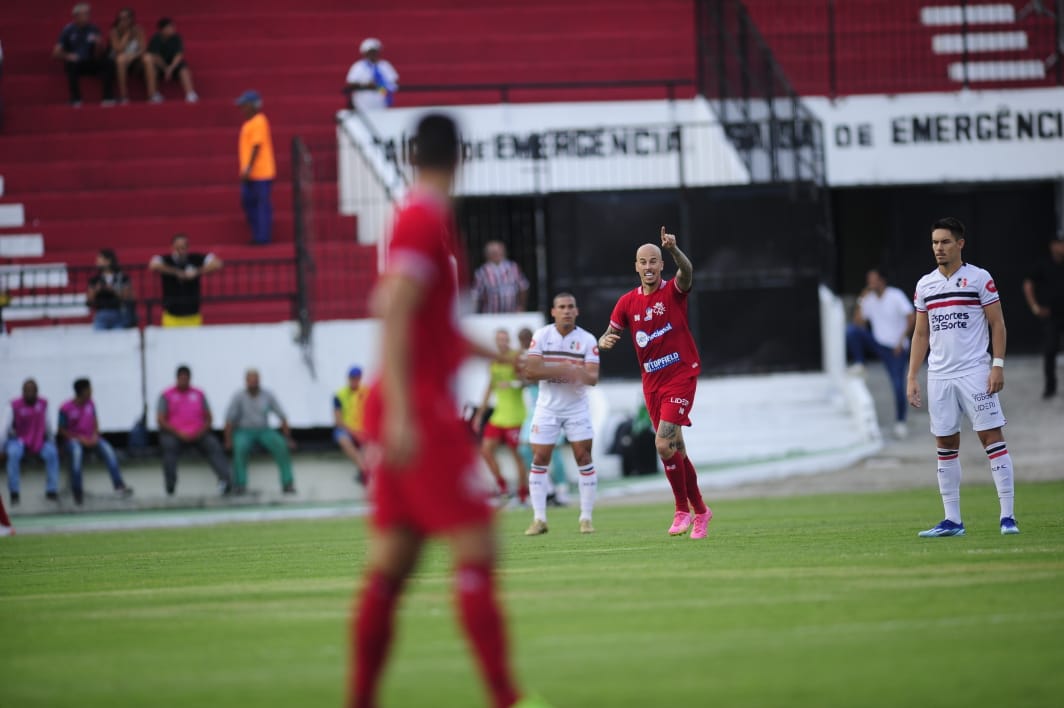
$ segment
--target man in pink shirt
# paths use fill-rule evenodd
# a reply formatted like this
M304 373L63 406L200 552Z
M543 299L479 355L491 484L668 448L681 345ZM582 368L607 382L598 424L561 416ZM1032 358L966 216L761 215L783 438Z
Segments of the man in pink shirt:
M90 381L86 378L79 378L74 383L75 398L67 401L60 407L58 423L59 436L70 456L70 473L71 487L75 503L81 505L84 497L82 478L82 464L85 451L94 451L104 463L110 475L113 487L118 496L126 498L132 495L133 490L125 484L121 475L114 449L100 434L95 405L92 399L92 390Z
M47 422L47 400L38 396L38 387L34 379L27 379L22 385L22 396L11 401L12 421L6 444L8 483L11 502L13 506L20 502L20 471L22 458L28 454L38 455L44 462L46 471L46 498L52 501L58 501L59 456Z
M207 460L217 477L219 490L224 497L231 492L231 475L229 463L221 444L211 431L212 415L204 392L190 386L191 374L189 367L182 365L176 371L176 385L162 392L157 405L157 420L159 428L159 442L162 450L165 487L168 495L174 495L177 479L177 461L182 451L188 447L195 447Z

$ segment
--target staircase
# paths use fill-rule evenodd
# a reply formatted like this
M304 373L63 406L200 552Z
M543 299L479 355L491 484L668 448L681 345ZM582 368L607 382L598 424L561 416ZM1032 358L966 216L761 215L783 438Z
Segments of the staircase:
M854 3L841 0L743 0L751 16L800 95L890 94L956 90L966 85L973 89L1019 88L1062 85L1056 13L1061 11L1061 0L863 0Z

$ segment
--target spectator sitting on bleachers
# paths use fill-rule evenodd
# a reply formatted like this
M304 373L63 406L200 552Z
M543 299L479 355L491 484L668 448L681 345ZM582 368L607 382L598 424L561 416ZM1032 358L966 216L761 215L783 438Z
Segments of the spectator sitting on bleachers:
M120 268L113 249L100 249L96 258L98 273L88 280L87 304L95 309L93 324L94 330L106 330L132 327L134 311L132 285L129 277Z
M103 105L113 105L113 90L114 66L105 52L105 42L98 27L90 22L90 5L86 3L79 3L73 7L73 21L64 27L53 50L53 58L63 60L68 81L70 104L75 107L81 106L80 75L99 75L103 86Z
M228 461L221 445L211 431L212 415L204 392L190 386L191 374L189 367L182 365L176 371L176 385L166 390L160 395L157 405L157 421L159 428L159 443L162 450L164 481L167 495L175 494L177 479L177 461L182 451L188 447L195 447L207 460L218 479L218 487L223 496L231 492L231 475Z
M106 467L110 475L113 487L117 495L123 498L131 496L133 491L123 480L114 449L100 434L95 405L92 399L92 390L90 381L85 378L79 378L73 384L75 397L64 403L59 409L58 428L59 437L70 456L70 473L71 489L76 504L81 504L84 498L82 468L85 451L95 451Z
M27 379L22 385L22 396L11 401L12 418L6 444L8 484L12 506L20 502L20 483L21 461L28 454L37 455L44 461L46 473L46 499L58 501L59 457L47 419L47 400L38 396L38 384L32 379Z
M199 99L194 89L190 71L184 59L183 41L171 18L161 18L157 24L158 31L152 37L143 58L146 84L150 103L161 103L164 99L158 88L159 80L168 81L178 79L185 93L186 102L195 103Z
M387 60L380 59L381 43L377 38L366 38L359 47L362 57L351 66L347 75L345 91L349 94L351 107L360 111L383 109L392 105L394 96L398 89L399 74Z
M257 444L264 448L278 465L283 494L296 494L289 448L294 444L285 414L275 396L270 392L261 388L259 372L255 369L248 369L245 375L245 388L234 395L227 410L225 432L225 448L233 450L234 493L239 495L246 492L247 480L247 459L253 447ZM281 433L269 427L269 416L271 412L280 419Z
M114 64L118 87L118 104L128 104L128 87L127 80L129 73L143 69L142 58L146 50L146 36L142 27L136 23L133 9L125 8L118 12L110 32L110 55Z

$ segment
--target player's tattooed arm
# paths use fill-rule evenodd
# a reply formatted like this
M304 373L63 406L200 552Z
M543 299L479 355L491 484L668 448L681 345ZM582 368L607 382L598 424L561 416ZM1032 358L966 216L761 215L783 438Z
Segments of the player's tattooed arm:
M663 225L661 228L661 245L662 249L668 251L672 256L677 266L676 282L679 288L685 292L690 290L693 284L693 266L690 260L677 245L675 235L667 233Z
M602 350L608 350L613 348L619 339L622 331L617 329L610 325L602 336L598 339L598 347Z
M665 421L661 421L657 433L657 437L661 438L668 441L669 450L679 450L683 443L679 435L681 429L677 424Z

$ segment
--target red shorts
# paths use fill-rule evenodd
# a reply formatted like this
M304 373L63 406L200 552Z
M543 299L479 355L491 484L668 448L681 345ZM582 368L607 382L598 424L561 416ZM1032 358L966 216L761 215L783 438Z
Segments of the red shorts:
M373 507L371 519L374 526L380 530L407 527L426 535L440 534L459 528L489 523L494 513L487 488L482 481L476 463L476 449L465 425L457 419L452 423L439 424L429 429L419 431L419 448L416 458L402 468L392 468L378 462L370 465L370 482L369 495Z
M516 449L520 443L520 436L521 426L511 427L499 427L489 422L485 424L483 431L483 439L490 440L496 440L506 445L511 448Z
M644 388L645 403L656 432L661 420L683 426L691 426L689 415L697 387L697 377L692 377L666 382L658 388L652 391Z

